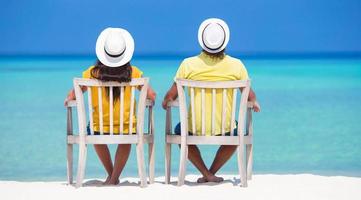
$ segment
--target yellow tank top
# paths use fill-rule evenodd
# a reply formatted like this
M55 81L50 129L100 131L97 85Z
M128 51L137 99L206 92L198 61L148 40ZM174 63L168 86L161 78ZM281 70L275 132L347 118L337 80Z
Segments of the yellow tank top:
M123 129L123 133L125 134L129 133L129 122L130 108L131 88L126 86L124 92L124 96ZM91 89L92 96L93 116L93 130L99 132L100 132L99 123L99 111L98 92L97 88L93 87ZM103 119L103 130L106 134L110 132L109 111L109 100L106 94L105 87L102 90L102 97ZM119 117L120 113L119 109L120 105L120 101L116 101L113 107L113 134L119 134L119 123L120 119ZM142 76L143 72L136 67L132 66L131 78L139 78ZM85 78L95 78L91 76L91 71L94 67L93 65L83 72L82 77ZM136 132L136 118L135 116L136 106L134 106L132 132ZM135 101L133 105L136 105Z

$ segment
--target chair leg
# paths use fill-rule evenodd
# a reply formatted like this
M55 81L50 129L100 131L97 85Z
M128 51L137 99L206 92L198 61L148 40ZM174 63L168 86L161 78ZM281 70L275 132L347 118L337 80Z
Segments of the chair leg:
M145 187L147 186L146 173L145 169L144 154L143 144L142 143L138 143L136 147L137 158L138 168L138 172L140 179L140 185L141 187Z
M170 183L171 169L171 145L170 143L166 143L165 148L165 183L168 184Z
M253 146L252 144L248 144L247 146L246 144L246 152L247 168L247 179L250 180L252 179L252 175L253 163Z
M149 183L152 184L154 183L154 175L155 165L154 167L155 163L155 153L154 142L150 143L149 142L148 148L149 152L148 150L149 156Z
M72 184L73 182L73 144L67 144L67 174L68 184Z
M180 156L179 171L178 182L178 186L180 186L184 184L186 168L187 161L188 155L188 145L181 145Z
M76 186L77 188L82 186L82 183L84 178L86 162L87 152L87 145L85 144L79 144L79 153L78 164L77 177Z
M239 145L238 148L237 153L239 154L237 155L238 161L238 165L240 177L241 185L243 187L247 187L247 180L245 168L244 161L244 145Z

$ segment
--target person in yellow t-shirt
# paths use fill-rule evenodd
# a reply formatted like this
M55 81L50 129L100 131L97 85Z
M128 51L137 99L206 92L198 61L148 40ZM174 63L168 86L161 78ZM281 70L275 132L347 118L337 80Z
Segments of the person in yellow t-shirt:
M107 28L101 32L97 40L96 47L96 54L98 59L95 65L90 67L83 72L83 78L92 78L104 81L130 82L132 78L138 78L142 77L143 72L136 67L131 65L130 63L134 50L134 40L128 31L118 28ZM113 165L110 153L107 145L103 144L94 145L97 154L105 168L108 174L108 176L104 184L108 184L115 185L119 183L119 177L128 159L131 147L131 144L119 144L116 151ZM129 86L124 89L124 112L123 119L124 134L131 134L135 132L136 122L135 115L133 119L133 130L128 130L129 125L130 99L131 94ZM103 112L103 122L104 134L109 134L110 130L109 117L109 92L104 87L102 92ZM94 134L99 135L99 129L98 92L96 88L91 88L94 125L93 126ZM113 134L119 134L119 106L119 102L120 92L119 88L113 88L113 100L114 104L113 108L114 124ZM155 93L149 85L147 93L147 98L155 102ZM75 95L74 90L71 90L65 100L64 104L66 105L68 101L75 99ZM90 134L90 128L88 125L88 134ZM85 92L87 88L82 88L83 92Z
M177 78L201 81L221 81L244 80L249 79L246 68L240 60L225 54L225 48L229 40L229 29L227 25L223 20L212 18L206 20L200 25L198 33L198 41L203 50L199 55L184 59L180 66L174 78L174 82ZM205 166L199 150L196 145L188 145L188 158L196 167L204 177L199 178L197 182L201 183L208 182L221 182L224 178L215 176L216 172L223 166L236 150L237 146L228 146L224 145L219 148L212 164L209 169ZM178 95L175 82L172 86L166 94L162 103L163 108L166 109L167 103L176 99ZM259 113L260 107L256 100L256 95L251 88L248 100L254 102L254 111ZM196 111L196 133L189 134L196 134L201 132L201 113ZM211 118L208 114L206 117L206 134L210 136L211 124ZM218 104L215 120L217 120L216 124L220 124L222 105ZM201 107L199 97L200 91L195 90L195 110ZM230 127L230 123L228 123L225 130L229 134L236 127ZM211 102L212 98L211 94L206 91L206 102ZM189 111L188 122L188 127L192 127L191 113ZM180 123L174 129L175 134L180 134ZM218 102L222 101L222 94L217 93L216 96ZM215 133L221 133L219 125L215 127ZM228 102L231 102L232 93L228 91ZM211 104L206 104L206 109L211 111ZM228 113L226 121L230 122L230 112L226 112ZM227 110L231 110L231 105L227 104Z

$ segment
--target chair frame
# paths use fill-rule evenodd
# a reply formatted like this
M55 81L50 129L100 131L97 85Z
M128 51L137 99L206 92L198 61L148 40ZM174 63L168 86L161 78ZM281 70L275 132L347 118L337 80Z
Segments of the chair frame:
M76 187L81 187L84 178L87 152L87 144L136 144L137 161L138 165L138 171L140 178L140 187L146 187L147 185L144 156L144 143L148 144L149 160L148 159L149 169L149 183L154 183L154 177L155 152L154 143L154 118L153 111L154 103L146 99L149 78L142 78L132 79L130 83L107 82L102 82L98 80L92 79L74 78L73 82L76 98L76 100L68 103L67 108L67 135L66 139L67 147L67 175L69 184L73 184L73 145L78 143L79 147L78 167L77 174ZM101 87L120 87L122 92L124 92L124 87L128 86L132 87L131 101L133 102L135 88L141 88L140 91L136 116L137 121L136 128L136 134L129 134L125 135L121 133L118 135L113 135L113 112L110 112L110 135L103 135L102 117L99 117L100 123L100 135L93 135L92 125L91 126L92 135L87 135L86 128L87 125L84 99L84 95L80 87L88 87L88 101L91 96L89 87L98 87L98 94L100 105L102 102L101 97ZM78 120L79 134L73 134L73 108L76 107L78 115ZM148 109L148 134L143 134L145 109ZM120 131L122 131L123 121L122 116L123 108L120 108ZM132 109L135 104L131 103L130 125L128 130L132 130L132 124L131 119L133 114ZM113 110L112 90L110 90L110 111ZM99 106L99 116L102 116L102 106ZM123 105L123 93L121 95L121 102L120 106ZM92 124L92 115L89 113L90 123ZM88 106L91 107L91 99Z
M247 103L250 87L250 80L240 81L231 81L215 82L197 81L182 79L177 79L176 81L178 93L178 100L168 103L166 111L165 144L165 180L166 184L170 184L171 170L171 145L176 144L180 145L180 156L178 180L178 186L184 185L185 174L188 155L188 145L238 145L237 153L239 173L242 187L247 187L247 179L251 180L252 176L253 160L253 136L252 113L253 103L249 102ZM204 93L205 89L212 89L212 98L215 103L215 89L223 89L223 102L225 99L225 90L229 89L233 89L233 94L238 91L238 89L242 89L241 98L239 109L238 122L238 136L225 136L223 131L222 136L215 136L212 132L212 136L205 136L205 105ZM201 136L193 135L188 135L188 129L195 131L195 120L192 124L193 127L188 128L188 117L185 93L185 88L189 88L190 92L191 109L192 115L192 120L194 120L195 113L192 105L194 105L194 88L201 89L202 109L201 107L202 125ZM172 128L172 107L179 107L180 120L181 126L181 135L174 135ZM212 130L215 122L213 118L214 114L215 106L212 102ZM223 105L222 114L222 132L224 126L225 110ZM234 121L235 109L235 101L233 101L232 110L232 116L231 120ZM244 156L245 150L246 152L246 163L245 165ZM246 127L246 134L244 134L244 127ZM236 100L236 96L233 95L233 100ZM231 127L235 125L231 122ZM246 145L246 151L244 148Z

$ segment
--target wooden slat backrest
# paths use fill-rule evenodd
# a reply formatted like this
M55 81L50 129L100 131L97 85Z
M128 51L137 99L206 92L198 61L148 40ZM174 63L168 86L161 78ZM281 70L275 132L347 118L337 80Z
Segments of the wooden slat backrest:
M202 100L201 107L201 130L203 137L205 134L206 129L205 114L206 110L204 109L206 108L205 105L206 104L205 99L205 90L203 87L201 90L201 102ZM194 106L193 104L192 106Z
M131 87L131 93L130 108L129 123L129 129L128 127L129 134L131 134L133 130L133 123L134 107L134 87Z
M231 118L230 127L234 127L235 117L236 110L237 94L237 90L235 87L233 90L232 105L231 114ZM233 137L234 134L234 132L232 129L230 133Z
M148 78L143 78L133 79L128 83L108 82L104 82L94 79L74 78L73 83L76 96L77 108L78 112L79 130L79 135L86 135L86 128L87 124L85 108L84 96L82 92L82 88L86 87L88 92L89 120L89 124L92 136L94 134L93 125L94 124L93 111L94 102L92 102L92 92L91 87L97 88L97 92L98 94L97 98L98 102L99 119L99 130L100 134L104 134L103 115L103 105L105 105L103 101L103 88L109 88L109 131L111 135L114 134L114 116L113 114L115 109L114 105L113 96L113 88L119 88L120 92L119 102L119 134L124 134L124 129L123 125L124 121L124 93L126 87L130 87L131 97L128 101L130 100L129 121L129 131L130 135L133 131L133 127L134 107L135 107L134 103L136 98L135 93L135 89L140 89L138 100L137 111L136 115L137 121L135 129L136 129L136 134L143 135L143 128L145 107L147 90L148 86Z
M120 90L121 94L120 92L120 110L119 108L120 112L119 116L120 118L120 122L123 122L124 108L124 87L121 87ZM119 134L121 134L122 136L123 132L123 123L119 123Z
M195 121L196 117L195 114L194 99L194 88L192 88L190 89L191 95L190 99L191 103L191 107L192 123L192 132L195 133L196 131L196 126Z
M98 100L99 112L98 121L99 119L99 124L100 134L103 135L103 127L104 129L103 122L103 103L102 98L103 100L102 93L102 88L98 86L97 88L98 90ZM91 115L93 114L88 114Z
M211 135L215 135L215 120L216 104L216 89L212 89L212 107L211 116L212 114L211 119Z
M88 95L88 105L89 113L94 113L93 112L92 101L92 93L90 87L87 87ZM89 121L90 125L91 135L94 135L93 124L93 115L91 114L89 116Z
M114 121L113 114L113 88L111 85L109 88L109 122L110 128L109 132L110 130L110 135L113 135L114 129L113 131L114 126L113 125Z
M225 128L226 114L227 98L227 91L226 89L222 89L223 93L222 91L222 110L221 125L221 134L224 135L225 133Z
M225 81L217 82L198 81L182 79L176 79L178 94L180 110L181 129L182 135L188 135L188 130L196 135L206 135L206 115L211 114L210 118L211 124L211 135L213 136L219 134L225 135L226 127L230 125L230 134L234 135L233 129L235 126L235 117L237 110L237 91L242 90L240 103L238 107L238 133L243 133L245 125L245 112L247 109L247 103L250 87L250 80ZM191 131L188 128L187 102L186 93L188 88L190 92L190 108L192 123ZM216 121L217 104L222 104L221 117L221 121L219 125L221 128L221 133L216 133L216 128L217 119ZM195 108L195 91L200 91L201 99L200 97L201 103L200 101L201 108ZM201 116L201 125L197 127L201 127L200 133L197 133L196 116ZM205 102L209 99L205 99L205 95L209 90L212 102ZM222 102L216 102L216 96L219 91L222 97ZM232 101L228 103L227 93L232 96ZM231 105L231 110L227 114L227 105ZM211 110L206 110L206 104L211 105ZM196 111L201 111L200 115L197 115ZM226 121L228 115L230 117L230 121Z

